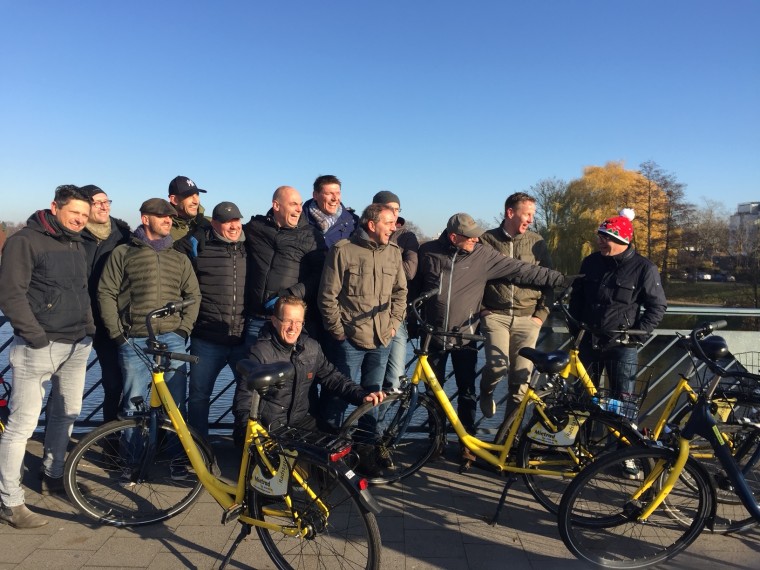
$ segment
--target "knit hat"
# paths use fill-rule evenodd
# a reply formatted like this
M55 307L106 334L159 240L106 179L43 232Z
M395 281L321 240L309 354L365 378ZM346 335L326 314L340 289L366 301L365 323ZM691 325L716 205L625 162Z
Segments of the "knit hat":
M635 217L635 213L633 209L625 208L620 211L620 215L606 219L598 228L598 233L608 236L618 242L624 244L629 244L633 237L633 227L632 222Z
M91 200L96 195L101 193L105 194L105 191L98 187L94 185L86 185L79 188L80 192L86 196Z
M400 206L401 205L399 197L394 193L390 191L384 190L377 193L373 198L372 202L375 203L381 204L396 203Z

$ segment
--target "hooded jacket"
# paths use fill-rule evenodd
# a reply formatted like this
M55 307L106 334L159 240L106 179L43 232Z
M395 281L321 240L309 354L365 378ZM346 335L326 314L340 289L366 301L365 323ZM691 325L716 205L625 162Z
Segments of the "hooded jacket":
M439 293L427 302L424 308L425 318L430 325L449 331L456 331L476 335L482 301L486 284L489 280L504 279L519 285L542 287L557 287L565 283L565 277L562 273L505 256L491 247L476 243L472 252L461 251L451 243L448 232L444 231L437 240L430 241L420 246L418 275L421 293L438 287ZM435 336L434 343L447 349L462 343L456 339L448 338L443 341Z
M315 383L318 383L353 405L359 405L369 392L338 371L326 358L317 342L311 338L303 330L295 345L291 346L281 342L271 322L267 322L262 329L259 339L250 349L250 358L256 362L269 364L274 362L291 361L295 368L295 379L280 388L271 386L263 396L260 408L260 414L263 425L269 429L285 425L297 424L307 415L318 417ZM243 382L236 393L236 413L246 411L250 408L252 394Z
M392 242L382 246L371 240L363 228L359 228L350 239L339 241L328 253L321 279L318 297L318 305L326 330L336 338L344 336L357 347L370 350L389 343L392 337L392 329L397 331L406 311L407 286L399 246Z
M87 286L87 264L81 235L62 228L50 210L39 210L28 219L27 225L9 238L4 246L0 274L0 309L10 321L16 334L34 348L43 348L50 342L74 343L95 332Z
M605 330L640 329L651 332L658 326L666 311L667 303L657 268L654 264L636 252L633 246L629 246L626 250L616 256L604 256L597 252L591 254L582 261L580 272L584 277L574 282L569 307L572 316L594 328ZM594 337L594 344L603 348L616 337L611 336Z

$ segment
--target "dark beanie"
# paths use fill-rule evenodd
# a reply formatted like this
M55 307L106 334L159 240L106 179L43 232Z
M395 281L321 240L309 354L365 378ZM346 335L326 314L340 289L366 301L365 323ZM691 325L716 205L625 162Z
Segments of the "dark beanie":
M105 194L105 191L98 187L94 185L86 185L79 188L80 192L86 196L91 200L96 195L101 193Z
M390 191L384 190L377 193L373 198L372 203L387 204L392 202L401 205L399 197L394 193Z

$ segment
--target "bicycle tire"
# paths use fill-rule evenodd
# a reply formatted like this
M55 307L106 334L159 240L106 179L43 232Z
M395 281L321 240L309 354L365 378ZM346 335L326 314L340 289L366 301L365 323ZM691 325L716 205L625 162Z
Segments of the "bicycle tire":
M625 460L635 460L647 474L659 459L672 464L678 453L668 447L636 447L623 449L604 456L590 464L569 484L560 504L559 515L559 532L567 548L578 558L600 567L626 569L645 568L671 558L686 548L699 536L714 508L714 492L708 475L703 467L692 458L688 459L684 469L684 477L679 478L669 495L669 503L660 505L645 522L636 521L637 513L658 490L658 481L644 494L640 503L630 501L631 494L640 488L641 482L621 477L621 468ZM668 512L674 505L679 509L682 520L677 522ZM696 491L684 483L684 478L690 479L696 486ZM692 522L687 526L681 523L688 518Z
M517 464L521 467L557 471L562 477L542 475L523 474L523 481L534 498L548 511L553 514L558 514L560 500L571 479L587 465L604 454L643 440L644 436L622 418L611 413L588 410L582 412L570 409L553 408L551 414L560 427L564 427L570 418L583 420L572 444L565 446L547 445L528 437L527 432L535 423L527 426L521 438L517 454Z
M442 452L445 439L444 423L439 406L426 393L420 393L415 407L411 410L405 405L408 401L408 394L389 394L379 406L373 407L371 403L365 403L355 409L342 425L340 435L353 441L361 459L354 469L356 473L365 478L373 485L386 484L398 481L413 474L420 469L437 453ZM362 420L368 418L367 414L377 414L375 433L369 433L367 425L372 426L371 421L364 425ZM400 434L402 427L406 424L407 428ZM378 462L385 461L385 465Z
M756 526L758 522L748 512L735 493L723 467L715 457L713 449L708 442L698 435L690 441L690 452L706 469L716 489L716 514L711 530L716 533L740 532ZM743 468L760 442L760 430L752 425L724 422L717 418L720 431L729 442L732 453L739 466ZM758 461L751 470L744 473L745 479L757 501L760 502L760 466ZM690 408L685 408L673 417L673 423L680 426L684 425L690 414ZM737 414L741 417L743 413L735 406L743 406L739 404L734 406L732 415Z
M144 458L145 476L142 480L129 482L123 477L126 469L138 469L136 464L129 465L122 440L125 430L132 430L142 450L150 431L144 418L113 421L97 428L84 437L69 455L64 466L64 486L69 499L82 513L102 523L117 526L141 526L165 520L185 510L197 499L202 489L202 485L176 439L176 431L167 418L158 426L157 443L158 447L150 460ZM213 461L211 452L199 436L191 432L206 465L210 468ZM181 475L176 470L172 479L172 469L181 471Z
M357 491L334 469L302 455L296 458L291 469L298 471L328 510L326 515L315 499L311 498L291 475L288 496L291 505L287 505L286 496L273 496L260 493L248 486L248 504L252 518L274 524L286 526L307 525L310 531L305 538L290 536L276 530L256 526L257 533L266 552L280 570L312 568L342 568L376 570L380 567L381 543L379 528L375 516L364 507L357 496ZM246 481L250 481L256 461L251 459Z

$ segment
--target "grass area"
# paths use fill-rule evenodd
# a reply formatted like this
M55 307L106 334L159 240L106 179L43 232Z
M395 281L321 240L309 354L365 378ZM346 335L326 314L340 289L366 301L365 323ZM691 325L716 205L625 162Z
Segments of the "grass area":
M669 304L684 304L707 305L738 307L755 307L753 286L745 283L729 282L691 282L672 280L663 286Z

